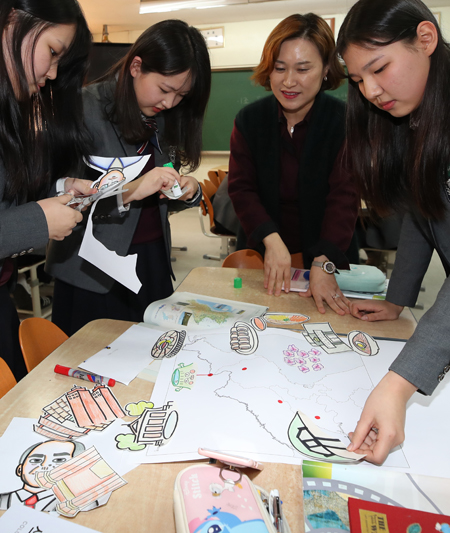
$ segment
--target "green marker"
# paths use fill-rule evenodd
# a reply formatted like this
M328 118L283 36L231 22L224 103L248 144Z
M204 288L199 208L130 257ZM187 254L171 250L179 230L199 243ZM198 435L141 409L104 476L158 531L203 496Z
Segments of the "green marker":
M170 189L166 191L162 190L161 192L167 196L172 199L176 199L182 196L183 192L177 180L176 180L174 184ZM170 162L167 163L162 166L165 167L174 168L173 164Z

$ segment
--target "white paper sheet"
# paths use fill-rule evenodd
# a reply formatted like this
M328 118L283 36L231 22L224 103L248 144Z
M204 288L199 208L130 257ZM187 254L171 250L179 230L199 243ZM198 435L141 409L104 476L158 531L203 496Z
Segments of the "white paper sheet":
M127 385L145 368L154 360L151 356L151 350L154 344L161 334L161 331L152 330L137 325L133 325L122 335L107 347L102 350L79 365L79 367L93 373L112 378Z
M117 187L122 186L136 178L141 172L148 160L150 156L135 157L115 159L116 158L104 158L92 156L90 166L104 171L105 176L113 168L119 170L123 173L124 180L115 186L111 188L111 193L107 193L93 203L89 214L85 234L79 252L80 257L88 261L120 283L134 292L138 293L142 284L137 276L136 271L137 254L130 255L125 257L119 256L116 252L109 250L93 236L93 223L92 218L98 202L111 195L115 195ZM113 225L110 231L114 231Z
M196 450L200 447L215 449L260 460L299 464L304 457L290 444L287 433L288 427L297 410L301 410L326 432L348 444L347 433L354 430L367 397L374 386L382 377L405 343L394 341L379 341L380 351L376 356L365 357L350 351L336 354L316 353L316 371L311 364L292 364L292 357L285 355L293 345L301 351L310 352L312 347L299 333L271 329L259 333L259 348L250 356L243 356L231 351L229 337L223 330L208 335L188 333L182 350L173 358L163 360L151 400L158 407L171 401L175 404L179 416L177 428L170 441L162 446L147 446L146 450L129 453L129 460L140 462L161 462L199 459ZM447 457L447 448L441 444L450 441L450 427L445 423L450 397L450 386L442 384L432 398L415 394L408 406L405 444L391 452L384 466L398 471L445 477L450 477L450 463ZM177 372L184 369L189 365L194 365L195 377L193 384L186 387L175 386L173 379Z
M60 533L64 530L64 533L96 533L96 530L72 523L67 520L63 521L53 514L44 513L22 505L12 507L0 517L0 531L3 533L36 533L40 532L45 533Z

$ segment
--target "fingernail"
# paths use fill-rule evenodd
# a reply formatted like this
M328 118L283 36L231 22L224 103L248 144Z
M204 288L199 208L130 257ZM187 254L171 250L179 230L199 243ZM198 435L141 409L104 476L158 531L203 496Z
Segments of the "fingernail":
M347 447L347 451L353 451L354 449L354 444L352 443Z
M368 320L368 316L366 315L365 314L362 318L362 320L366 320L367 321Z

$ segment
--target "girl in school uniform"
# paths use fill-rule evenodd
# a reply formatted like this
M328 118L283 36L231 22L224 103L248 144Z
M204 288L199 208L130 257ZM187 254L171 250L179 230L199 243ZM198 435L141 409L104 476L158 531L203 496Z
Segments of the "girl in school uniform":
M450 98L448 90L450 78L450 51L431 12L420 0L359 0L346 17L339 34L337 48L348 68L349 84L347 140L362 197L375 213L383 215L403 207L406 211L394 268L385 302L359 302L352 305L353 315L366 320L396 319L404 306L414 305L434 249L438 251L447 275L450 271L450 184L448 172L450 161ZM381 464L391 449L404 441L404 427L407 403L416 390L430 396L450 368L450 340L448 325L450 310L450 279L446 278L434 304L420 321L414 334L369 397L348 449L367 454L366 460Z
M150 153L150 158L140 177L128 184L125 191L121 196L100 201L93 216L95 237L107 247L120 255L137 254L137 275L143 285L137 295L77 255L86 228L87 212L83 222L65 242L51 242L47 258L46 270L56 278L53 305L53 322L70 335L90 321L101 318L142 321L145 309L152 302L169 296L173 291L172 282L170 226L168 220L169 211L177 211L199 204L202 190L194 177L182 176L176 171L181 165L189 170L197 168L200 161L202 125L210 90L211 76L209 56L205 41L199 31L178 20L167 20L151 26L137 40L128 53L104 78L83 90L84 118L92 138L91 155L115 158ZM187 191L179 200L168 200L159 190L172 186L175 180ZM175 168L163 167L171 161Z
M87 151L81 117L81 88L87 65L91 36L81 10L76 0L3 0L0 4L0 28L2 39L0 58L0 340L0 355L7 363L18 381L27 373L18 341L18 317L9 294L8 285L14 270L13 258L31 252L46 245L49 238L62 239L70 233L82 215L65 205L72 197L69 193L56 198L39 199L48 193L53 180L69 175ZM84 194L90 190L89 183L69 178L66 183L66 190Z

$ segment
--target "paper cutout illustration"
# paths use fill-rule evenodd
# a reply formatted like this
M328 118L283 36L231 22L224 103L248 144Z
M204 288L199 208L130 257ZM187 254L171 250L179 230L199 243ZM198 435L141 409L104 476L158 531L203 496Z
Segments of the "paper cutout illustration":
M139 176L150 156L149 155L129 158L105 158L91 155L88 165L92 168L99 170L103 173L97 182L103 195L95 200L89 214L85 234L79 252L80 257L88 261L120 283L136 293L140 291L141 283L136 274L136 267L137 255L135 254L124 257L120 256L115 252L107 249L103 244L94 237L92 218L99 200L118 193L115 190Z
M103 497L127 483L107 464L94 447L92 447L51 470L39 471L35 474L36 483L44 489L52 489L58 501L56 508L57 512L68 517L73 517L81 510L93 504Z
M265 313L263 316L267 323L278 326L297 326L309 320L311 318L303 314L281 313Z
M186 332L182 331L170 330L163 334L157 341L154 345L151 351L151 356L155 359L161 359L165 357L169 358L175 356L181 349L186 336Z
M256 317L252 318L250 322L253 327L257 330L262 331L266 329L267 327L267 322L264 317L265 316L259 316L261 317Z
M51 472L59 466L85 451L84 444L77 442L62 442L51 440L49 441L36 443L25 450L20 457L19 462L16 468L16 474L23 483L22 487L18 490L7 493L0 494L0 510L4 510L16 504L22 504L35 509L48 512L55 511L59 501L51 488L42 487L36 480L36 475L42 472Z
M324 369L324 365L320 361L320 351L314 348L308 352L301 350L295 345L291 344L283 351L284 361L287 365L292 366L298 365L299 370L304 373L308 373L311 369L316 372Z
M347 463L360 461L365 456L346 451L346 445L342 443L339 439L331 437L303 413L298 410L290 424L288 430L288 436L291 443L299 452L309 457L327 461L331 461L339 463Z
M196 377L197 367L195 363L190 364L186 365L183 363L179 363L177 368L173 371L171 382L174 387L176 392L179 392L184 389L191 390L194 385Z
M151 409L155 406L152 402L143 401L143 400L136 403L130 403L125 406L125 410L128 415L131 416L137 416L141 415L144 411L146 409Z
M259 346L258 336L254 328L243 322L236 322L234 326L230 330L230 343L231 349L242 355L249 355L255 352Z
M353 351L354 351L360 355L367 356L373 356L379 353L379 347L377 343L371 336L366 333L359 331L353 331L348 334L347 340L349 344Z
M153 446L157 447L162 446L170 440L175 432L178 422L178 413L173 402L168 402L161 407L146 408L139 417L128 425L132 432L131 434L120 434L116 436L116 445L118 449L128 449L132 451L138 451L147 446Z
M305 339L313 346L321 348L329 354L349 351L350 347L342 341L342 340L334 331L329 323L314 323L310 324L306 324L303 326L307 333L303 333Z
M101 431L117 418L121 418L126 415L111 390L106 385L98 385L90 390L84 387L76 386L43 408L43 415L39 419L39 423L34 426L34 430L45 437L62 441L75 439L87 434L92 430Z

